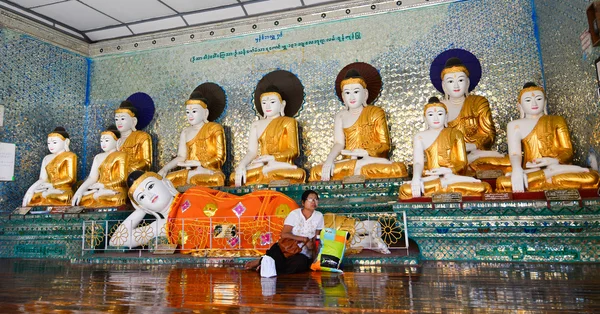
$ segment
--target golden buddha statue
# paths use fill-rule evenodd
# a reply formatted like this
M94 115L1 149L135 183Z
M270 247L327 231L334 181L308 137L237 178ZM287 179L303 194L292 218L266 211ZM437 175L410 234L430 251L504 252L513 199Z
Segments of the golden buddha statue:
M361 67L364 74L353 68L347 71L342 70L338 76L345 74L339 84L339 96L346 108L337 113L334 121L334 144L324 163L311 168L309 181L317 181L342 180L345 176L362 175L368 179L407 177L407 168L403 163L389 161L388 156L390 148L389 132L385 112L381 108L368 104L376 99L379 93L381 85L381 78L375 68L363 63L348 65ZM375 80L370 89L366 82L367 81L361 74ZM342 160L334 160L340 155L342 156Z
M63 205L69 205L73 194L72 185L76 182L77 176L77 157L74 153L69 151L69 146L70 142L69 135L63 127L57 127L48 136L47 145L51 154L47 155L43 159L39 178L27 191L22 202L22 206L40 206Z
M431 97L423 110L428 128L416 134L413 141L413 176L411 182L403 184L400 188L400 199L404 200L423 195L427 197L434 193L459 192L468 196L479 196L483 194L492 192L492 188L488 183L463 175L467 169L467 157L465 141L462 133L458 129L446 127L448 123L447 108L437 97Z
M509 176L498 177L496 184L496 190L501 192L508 191L516 192L549 190L554 189L583 189L590 188L597 189L599 185L599 175L596 171L574 165L569 165L573 156L573 150L567 125L563 117L547 115L546 107L547 103L544 89L531 82L525 84L519 94L518 107L521 113L521 118L510 122L507 127L507 140L512 171Z
M196 88L186 103L186 115L190 125L181 132L177 157L165 165L158 173L172 182L176 188L189 184L210 187L223 186L225 182L225 174L220 170L226 159L226 144L224 130L220 124L214 122L222 113L225 107L225 93L219 86L213 83L204 83ZM186 168L186 169L168 172L177 166Z
M432 63L431 72L432 82L439 91L445 93L442 101L448 109L448 127L457 129L463 133L468 154L467 159L469 163L468 173L473 174L477 171L490 170L500 170L504 172L510 171L510 163L507 156L490 150L496 137L496 131L488 101L485 97L468 94L471 90L475 88L479 81L481 74L481 67L476 57L467 51L459 49L453 49L443 53ZM469 61L464 63L457 57L448 57L457 54ZM433 65L442 61L447 58L443 68ZM437 75L441 80L434 79Z
M230 182L236 186L258 184L267 184L275 180L288 180L292 183L305 183L306 175L304 170L294 165L294 159L299 156L298 128L297 121L293 117L301 107L303 100L303 87L295 75L287 71L279 70L267 74L259 83L255 92L255 99L256 109L261 119L251 123L247 154L239 163L230 178ZM268 83L272 85L264 86Z
M127 100L122 102L119 108L115 110L115 123L121 135L117 143L117 150L126 152L128 160L128 168L127 173L137 170L147 171L150 170L152 163L152 139L148 133L135 129L138 122L138 109L129 101Z
M74 194L72 201L73 206L81 206L94 208L109 207L115 207L124 205L127 199L127 189L126 185L127 173L127 153L116 151L117 142L120 137L120 133L114 125L101 133L100 141L103 152L95 156L92 165L89 176Z

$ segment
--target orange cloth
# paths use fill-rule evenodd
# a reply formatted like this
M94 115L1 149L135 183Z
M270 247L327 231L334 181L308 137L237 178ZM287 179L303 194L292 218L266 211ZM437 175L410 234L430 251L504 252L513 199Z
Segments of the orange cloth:
M285 218L291 210L299 207L291 198L279 192L267 190L262 190L239 196L220 191L198 186L189 189L174 200L169 213L169 217L166 227L167 234L170 243L179 245L182 253L191 253L195 250L200 250L209 248L225 250L230 249L254 249L265 251L279 238Z

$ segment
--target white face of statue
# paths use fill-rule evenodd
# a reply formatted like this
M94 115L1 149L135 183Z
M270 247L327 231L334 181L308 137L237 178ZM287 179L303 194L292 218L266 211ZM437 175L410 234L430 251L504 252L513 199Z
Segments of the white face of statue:
M172 195L165 184L157 178L153 177L148 177L139 184L133 194L134 199L142 208L156 212L160 212L170 205Z
M116 113L115 116L115 123L117 127L118 130L122 132L125 131L132 130L135 126L135 122L136 122L135 118L126 113Z
M545 108L545 99L544 95L542 91L535 90L531 92L527 92L522 95L520 101L520 105L523 111L527 115L538 115L543 113Z
M443 89L444 93L452 98L457 98L462 97L468 92L469 82L468 76L463 72L456 72L454 73L449 73L444 76L442 84Z
M190 125L196 125L200 123L205 121L208 116L208 109L203 108L202 106L197 104L192 104L194 105L187 105L186 108L186 116Z
M365 105L368 97L368 90L361 85L362 84L355 83L351 84L347 84L343 86L342 94L342 98L344 103L349 109L353 109L358 108Z
M59 153L65 151L66 145L66 140L61 139L60 137L52 136L53 137L48 137L47 142L48 148L51 153L56 154L54 153Z
M446 117L446 111L444 108L435 106L437 107L431 107L426 110L425 116L427 124L428 125L430 129L438 129L443 128L445 127Z
M265 117L271 117L282 116L285 106L285 101L281 102L276 95L267 95L262 97L261 98L261 107L263 111Z
M102 150L105 152L115 149L116 149L117 145L117 140L115 140L112 136L108 135L101 135L100 142Z

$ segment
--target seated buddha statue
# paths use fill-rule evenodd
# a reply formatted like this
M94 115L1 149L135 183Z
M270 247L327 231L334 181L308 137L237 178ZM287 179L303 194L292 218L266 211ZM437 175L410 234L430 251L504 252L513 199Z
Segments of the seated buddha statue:
M556 189L579 189L592 188L597 189L599 185L599 176L598 172L580 166L570 165L573 155L573 150L567 125L563 117L546 115L546 97L544 89L531 82L525 84L519 94L518 107L521 113L521 118L510 122L507 127L507 137L509 156L512 167L512 172L497 179L496 190L501 192L510 191L514 192L537 191Z
M472 196L479 196L493 191L490 185L472 177L463 175L467 169L467 157L465 141L462 132L455 128L446 127L448 123L447 108L437 97L431 97L425 106L424 113L427 129L416 134L413 140L413 176L411 182L403 184L400 188L400 199L405 200L415 197L430 196L435 193L459 192L463 195Z
M255 97L256 108L261 118L251 124L248 142L248 149L246 154L236 167L229 180L237 186L259 184L267 184L275 180L287 180L291 183L305 183L306 175L304 170L294 165L294 159L299 156L298 126L296 121L293 117L302 104L302 100L292 99L294 106L288 107L285 92L274 84L283 84L286 80L271 80L272 84L263 89L258 88ZM302 85L289 85L285 88L302 89ZM302 98L304 92L295 94ZM290 72L283 71L274 71L288 73L293 76ZM298 79L297 84L301 84ZM257 93L261 96L256 97Z
M117 150L126 152L128 161L128 168L127 173L137 170L141 170L145 171L150 170L152 163L152 140L149 134L143 131L137 130L136 126L138 122L138 109L128 100L122 102L118 109L115 110L115 123L121 136L117 142Z
M27 191L22 202L22 206L41 206L64 205L69 205L73 194L72 185L77 181L77 157L74 153L69 151L69 146L70 142L69 135L63 127L57 127L48 135L47 144L50 154L43 157L39 178Z
M100 142L103 152L95 156L91 168L89 176L81 185L75 193L72 200L72 206L81 206L94 208L105 207L116 207L125 204L127 197L126 189L127 167L127 153L116 151L117 142L120 137L120 133L114 125L101 133Z
M388 156L390 146L389 131L384 110L379 107L368 104L368 99L376 99L380 89L369 90L366 81L356 69L351 69L344 73L345 77L340 81L341 99L346 107L336 114L334 122L334 143L324 163L311 168L309 181L317 181L342 180L345 176L362 175L368 179L405 177L408 175L406 167L403 163L389 161ZM369 75L381 79L376 69L373 68L375 75ZM336 161L336 158L341 155L343 159Z
M506 155L490 150L496 136L496 131L488 101L485 97L468 94L477 85L480 77L481 67L475 56L463 50L459 50L466 53L464 57L472 58L469 63L470 69L457 57L449 57L439 75L432 64L432 77L438 74L442 81L433 82L437 89L444 93L444 97L442 101L448 109L448 127L457 129L463 133L468 154L467 159L469 163L469 173L473 174L477 171L486 170L493 170L510 171L510 163ZM478 73L474 81L469 80L471 71ZM452 54L444 54L448 56Z
M120 224L112 232L109 243L111 246L126 247L136 247L154 243L156 237L166 237L169 243L180 245L180 253L190 253L194 250L211 248L216 249L232 248L236 250L241 249L268 249L275 239L271 235L280 233L285 218L289 212L298 206L291 198L279 192L267 190L261 190L240 196L199 186L192 187L183 193L179 193L170 181L153 172L134 171L127 177L128 195L135 210ZM149 224L141 224L147 214L154 216L155 220ZM238 216L232 225L232 215Z
M212 121L219 117L223 111L225 103L219 102L216 97L204 96L198 91L194 91L186 102L185 106L187 119L190 125L183 130L180 137L177 156L163 167L158 174L168 179L177 187L186 185L215 186L223 186L225 182L225 176L221 170L226 158L226 144L223 126ZM186 168L186 169L169 172L177 166Z

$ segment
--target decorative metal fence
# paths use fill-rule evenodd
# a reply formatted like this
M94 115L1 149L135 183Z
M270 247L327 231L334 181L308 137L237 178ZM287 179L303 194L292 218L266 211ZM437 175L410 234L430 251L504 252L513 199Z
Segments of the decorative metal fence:
M173 249L177 247L180 251L209 250L255 250L264 251L279 239L284 219L278 216L256 217L249 218L234 216L230 217L209 217L193 219L161 220L142 220L138 225L130 221L114 220L83 221L82 253L93 251L120 251L131 250L140 252L162 250L170 245ZM390 249L409 249L406 216L404 212L379 212L377 213L355 213L325 214L326 227L349 231L348 248L353 249L362 248L388 253Z

